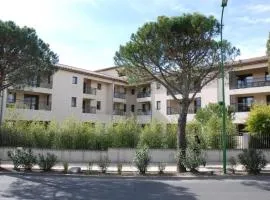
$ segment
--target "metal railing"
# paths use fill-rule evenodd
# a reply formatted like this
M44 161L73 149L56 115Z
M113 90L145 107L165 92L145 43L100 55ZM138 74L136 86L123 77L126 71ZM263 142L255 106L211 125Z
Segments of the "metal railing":
M167 115L181 114L180 113L181 109L173 107L167 107ZM195 113L195 109L193 108L188 108L188 114L194 114Z
M120 92L114 92L114 98L116 98L125 99L126 97L126 93Z
M51 110L51 102L44 102L46 103L42 102L32 102L21 100L15 100L17 101L13 103L11 102L7 102L6 107L9 108L23 109L38 110L49 110L47 111Z
M151 115L152 114L151 110L146 110L138 109L137 111L137 115Z
M141 98L150 97L151 96L151 92L140 92L137 94L137 98Z
M260 149L270 149L270 135L259 134L255 134L251 136L250 135L249 142L249 148Z
M265 77L260 77L262 78L254 78L251 80L239 82L236 81L235 83L231 83L230 85L230 89L240 89L244 88L259 87L270 86L270 80L266 80Z
M83 108L83 113L89 113L96 114L96 107L90 106L86 106L84 107Z
M83 93L85 94L89 94L96 95L96 88L92 88L89 86L87 86L83 88Z
M252 105L253 104L241 103L235 103L237 104L232 104L230 105L231 109L235 112L250 112Z
M123 110L116 109L118 110L113 110L113 115L118 115L122 116L126 115L126 112Z

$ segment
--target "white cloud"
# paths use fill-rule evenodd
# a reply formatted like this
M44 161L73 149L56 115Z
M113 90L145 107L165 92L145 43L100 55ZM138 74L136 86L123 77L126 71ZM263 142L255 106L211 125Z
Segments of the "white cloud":
M259 4L253 5L249 4L251 5L246 6L247 10L259 13L268 12L270 11L270 4Z
M249 17L245 16L246 17L239 17L238 19L243 22L250 24L253 24L266 23L266 24L270 23L270 18L255 18L257 19Z

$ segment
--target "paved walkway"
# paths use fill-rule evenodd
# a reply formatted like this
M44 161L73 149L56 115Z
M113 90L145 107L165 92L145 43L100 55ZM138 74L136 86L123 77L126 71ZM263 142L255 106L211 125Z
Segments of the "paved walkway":
M260 199L265 200L269 199L270 185L269 177L247 177L235 179L224 179L220 180L210 179L197 179L189 180L177 179L173 180L167 178L159 179L119 178L117 179L108 177L98 178L89 177L87 178L63 176L41 176L21 175L17 174L3 175L0 174L0 200L52 200L82 200L86 199L97 200L160 200L229 200L249 200Z

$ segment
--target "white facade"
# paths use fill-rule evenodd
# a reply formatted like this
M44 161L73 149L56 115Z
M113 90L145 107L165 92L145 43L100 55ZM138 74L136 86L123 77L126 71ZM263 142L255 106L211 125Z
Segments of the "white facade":
M43 77L37 86L20 89L9 89L5 92L4 101L4 111L3 119L7 120L22 119L20 120L61 121L71 117L86 122L97 122L104 123L115 122L133 115L136 116L139 123L145 124L149 123L153 118L169 124L177 122L179 110L179 106L167 92L166 88L155 82L144 83L137 86L131 86L125 81L125 77L118 77L115 68L111 68L100 70L96 72L75 68L69 66L59 65L59 70L51 77ZM226 105L230 105L235 108L235 123L240 124L244 124L249 110L252 103L270 103L270 77L267 73L267 57L260 57L237 62L234 66L234 70L227 75L225 84L226 94ZM214 80L205 87L196 95L196 99L189 108L188 121L193 119L197 109L205 107L208 103L218 103L218 81Z

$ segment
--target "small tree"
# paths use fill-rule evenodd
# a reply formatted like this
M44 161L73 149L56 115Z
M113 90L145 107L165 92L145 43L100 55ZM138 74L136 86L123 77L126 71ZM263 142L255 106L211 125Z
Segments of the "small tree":
M50 75L57 69L55 65L58 61L58 56L54 52L50 50L49 45L43 42L37 35L35 30L31 28L25 27L21 27L17 26L14 22L10 21L5 22L0 20L0 71L1 75L0 82L0 91L12 85L21 85L27 84L35 78L45 74Z
M219 72L220 54L220 50L221 44L215 40L220 33L220 23L213 16L207 17L197 13L187 14L176 17L167 17L163 16L159 17L156 22L150 22L143 25L136 33L131 35L131 40L123 46L121 45L119 50L115 55L115 61L116 65L124 68L124 72L129 78L129 82L139 82L152 79L162 84L178 103L181 109L179 110L177 147L181 149L183 155L185 155L186 143L185 135L188 109L195 98L196 94L201 91L202 88L213 80L218 77ZM239 54L239 50L231 46L228 42L224 41L223 44L225 62L231 61ZM185 167L178 162L178 171L185 171ZM181 94L181 97L177 96L176 93Z
M246 128L251 134L270 135L269 129L270 131L270 106L266 105L254 105L251 110L248 116L246 123L247 127Z
M270 34L269 32L269 37L267 41L266 47L267 51L266 49L266 54L268 57L268 68L270 68Z

